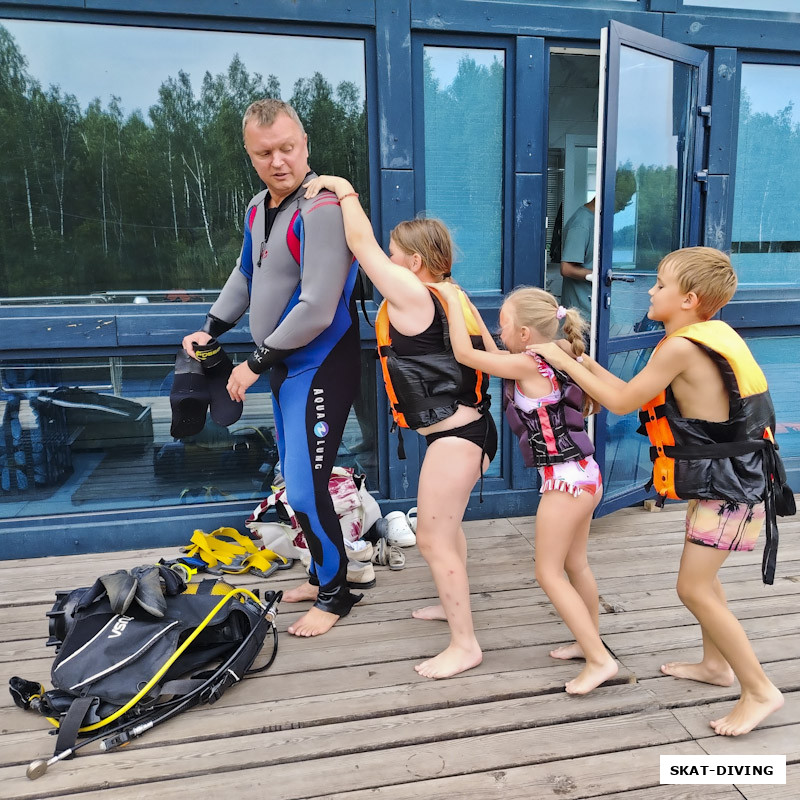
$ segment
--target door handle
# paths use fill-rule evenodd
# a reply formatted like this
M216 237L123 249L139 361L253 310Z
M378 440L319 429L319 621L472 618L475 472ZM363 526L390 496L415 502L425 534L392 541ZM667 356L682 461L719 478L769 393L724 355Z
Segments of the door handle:
M605 279L605 286L610 287L613 281L620 281L630 283L635 282L635 276L624 274L614 274L613 270L609 269L606 274Z

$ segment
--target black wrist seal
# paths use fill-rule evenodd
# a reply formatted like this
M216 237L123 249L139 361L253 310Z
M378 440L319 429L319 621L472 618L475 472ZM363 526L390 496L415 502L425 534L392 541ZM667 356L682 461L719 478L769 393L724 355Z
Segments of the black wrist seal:
M247 365L255 374L261 374L271 367L275 363L279 361L284 351L274 350L264 345L260 345L247 359Z
M216 338L235 327L235 322L232 323L226 322L208 313L206 319L201 329L202 331L208 333L214 338Z

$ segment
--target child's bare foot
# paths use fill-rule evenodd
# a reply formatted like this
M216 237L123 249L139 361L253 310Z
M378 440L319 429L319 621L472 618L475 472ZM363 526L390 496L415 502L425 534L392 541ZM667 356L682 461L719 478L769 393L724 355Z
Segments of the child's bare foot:
M729 736L736 736L746 734L754 728L768 716L783 706L784 699L780 691L772 684L767 694L756 696L743 693L731 712L726 716L716 720L710 721L710 725L718 735Z
M476 641L474 645L468 649L457 648L451 645L435 657L415 666L414 669L422 676L436 679L447 678L477 666L482 662L482 652Z
M321 635L329 631L339 619L338 615L313 607L306 613L299 620L288 627L288 632L294 635L304 637L309 637Z
M582 648L576 641L570 644L561 646L550 651L549 654L552 658L565 660L576 659L582 659L585 657Z
M670 662L660 666L663 674L679 678L692 680L725 687L731 686L735 678L733 671L728 665L717 667L708 665L703 662L696 663L680 662Z
M613 677L617 674L619 668L617 662L609 656L608 660L600 664L588 663L576 678L565 684L566 693L580 695L586 694Z
M318 595L318 586L314 586L310 582L306 582L300 586L283 593L282 602L286 602L290 603L316 600Z
M447 617L441 604L437 605L428 606L412 611L412 617L416 619L427 620L442 620L446 621Z

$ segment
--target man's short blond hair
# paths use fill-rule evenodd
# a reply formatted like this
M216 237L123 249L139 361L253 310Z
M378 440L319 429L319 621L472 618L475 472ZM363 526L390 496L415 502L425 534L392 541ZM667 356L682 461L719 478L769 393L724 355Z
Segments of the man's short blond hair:
M674 251L663 258L658 267L659 273L665 268L670 267L682 293L694 292L699 299L698 312L703 319L709 319L720 309L729 302L734 295L737 287L737 278L729 257L721 251L714 248L698 246L685 248Z
M242 133L244 138L245 127L250 121L254 121L258 126L272 126L280 113L284 114L294 121L300 128L301 134L306 135L303 124L294 108L282 100L271 98L265 98L254 102L246 109L242 121Z

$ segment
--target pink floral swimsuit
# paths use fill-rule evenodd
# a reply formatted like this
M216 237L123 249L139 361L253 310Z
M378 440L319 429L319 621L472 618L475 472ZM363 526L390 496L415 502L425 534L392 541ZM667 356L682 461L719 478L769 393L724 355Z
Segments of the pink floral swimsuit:
M538 468L541 480L540 494L549 491L563 491L578 497L584 490L594 496L602 486L602 479L599 466L591 455L584 458ZM538 371L551 382L552 390L548 395L538 398L531 398L521 392L518 386L515 382L514 401L523 411L529 412L535 409L561 402L562 394L552 368L542 359L533 353L528 353L537 360Z

